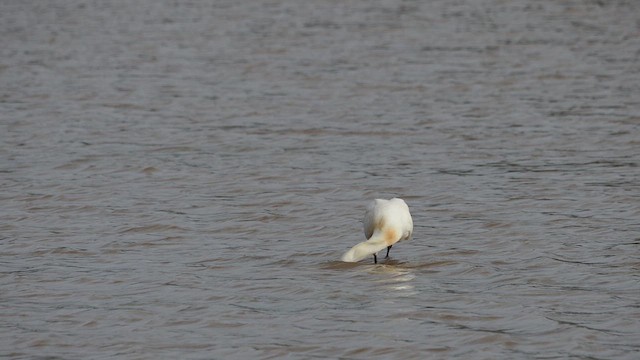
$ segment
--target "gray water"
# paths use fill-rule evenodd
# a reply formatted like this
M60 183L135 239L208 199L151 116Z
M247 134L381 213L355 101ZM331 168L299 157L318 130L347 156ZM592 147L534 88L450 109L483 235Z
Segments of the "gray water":
M636 1L381 1L155 1L11 1L0 1L0 357L11 359L520 359L638 359L640 355L640 4ZM414 240L396 245L385 262L340 263L340 254L364 238L361 221L368 201L396 196L406 199L415 222Z

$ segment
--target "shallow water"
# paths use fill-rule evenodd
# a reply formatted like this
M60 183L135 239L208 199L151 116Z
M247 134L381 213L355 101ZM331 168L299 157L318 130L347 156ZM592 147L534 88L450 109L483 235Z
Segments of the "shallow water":
M144 2L10 1L0 5L0 357L15 359L156 358L207 359L285 358L406 359L442 358L635 359L640 355L640 8L636 2L546 1L249 1ZM361 220L368 200L402 196L411 208L415 225L413 241L395 245L389 259L378 264L338 262L341 253L363 239Z

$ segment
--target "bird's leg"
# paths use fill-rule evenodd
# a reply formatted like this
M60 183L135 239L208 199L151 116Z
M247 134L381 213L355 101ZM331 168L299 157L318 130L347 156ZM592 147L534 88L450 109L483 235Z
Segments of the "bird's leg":
M389 245L387 248L387 252L385 258L388 258L389 256L389 252L392 246L393 245Z
M373 255L374 259L374 263L377 264L377 257L375 253Z

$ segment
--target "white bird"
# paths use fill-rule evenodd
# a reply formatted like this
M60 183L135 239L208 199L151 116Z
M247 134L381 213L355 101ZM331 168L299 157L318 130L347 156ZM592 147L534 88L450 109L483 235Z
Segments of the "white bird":
M358 262L371 254L374 258L374 263L377 263L377 253L387 247L387 258L390 248L397 242L411 239L413 230L413 223L409 208L405 201L399 198L394 198L390 200L380 199L373 200L367 207L363 222L365 235L367 240L356 245L342 255L341 260L345 262Z

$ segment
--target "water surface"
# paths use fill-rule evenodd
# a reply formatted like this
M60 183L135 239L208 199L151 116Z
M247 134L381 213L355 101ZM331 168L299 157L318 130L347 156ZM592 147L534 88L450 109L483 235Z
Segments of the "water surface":
M401 359L450 358L499 359L637 359L640 354L640 51L640 7L633 1L341 1L144 1L4 1L0 8L0 357L14 359L249 359L288 358ZM414 240L393 247L390 259L380 263L339 263L340 254L363 239L361 220L368 200L396 196L406 199L415 222Z

